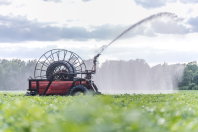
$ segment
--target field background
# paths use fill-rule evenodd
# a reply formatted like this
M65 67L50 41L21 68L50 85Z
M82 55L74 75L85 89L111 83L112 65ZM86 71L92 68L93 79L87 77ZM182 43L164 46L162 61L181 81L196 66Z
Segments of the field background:
M74 97L70 96L49 96L45 97L39 96L23 96L23 94L17 93L12 93L4 92L0 94L0 131L11 132L44 132L55 131L59 132L63 131L76 132L126 132L136 131L140 132L149 131L155 132L180 131L198 131L198 117L197 119L198 111L198 91L190 90L187 91L183 90L178 92L169 94L136 94L128 95L130 94L116 95L98 95L94 96L90 95Z

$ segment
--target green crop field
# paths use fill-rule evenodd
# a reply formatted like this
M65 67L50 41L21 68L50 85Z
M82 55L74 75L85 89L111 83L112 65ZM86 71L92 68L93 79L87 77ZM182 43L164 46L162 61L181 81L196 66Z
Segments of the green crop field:
M9 93L0 93L0 131L5 132L71 132L129 132L133 131L142 132L146 131L151 132L185 131L187 132L198 131L198 91L183 91L178 93L168 94L139 94L127 95L129 94L121 95L101 95L93 96L89 95L83 96L81 95L77 97L49 96L45 97L41 96L36 96L32 97L28 96L23 96L19 94Z

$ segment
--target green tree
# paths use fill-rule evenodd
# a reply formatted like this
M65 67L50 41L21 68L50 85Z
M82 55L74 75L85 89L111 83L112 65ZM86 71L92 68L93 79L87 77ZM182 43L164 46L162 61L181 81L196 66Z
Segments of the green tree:
M183 74L182 82L179 84L181 88L183 86L188 86L192 81L193 77L193 73L192 70L188 70L186 67Z
M181 86L183 87L179 87L179 90L188 90L188 86Z
M197 85L193 87L192 86L192 90L198 90L198 86Z
M194 83L198 85L198 69L197 62L195 61L188 63L185 68L184 71L183 75L182 80L183 81L179 82L179 88L180 86L182 90L184 86L188 86L192 83ZM190 88L191 90L191 87Z
M191 89L197 85L195 83L191 83L188 87L188 90L193 90Z
M198 72L198 68L197 63L198 62L194 61L187 64L187 69L192 71L194 74L197 70Z
M198 73L197 71L194 75L193 80L193 84L194 82L197 86L198 84Z
M18 90L27 89L28 86L26 82L26 85L21 85L26 81L29 76L33 76L35 64L36 64L36 60L26 61L28 62L19 59L7 60L4 59L0 60L0 89L3 90Z

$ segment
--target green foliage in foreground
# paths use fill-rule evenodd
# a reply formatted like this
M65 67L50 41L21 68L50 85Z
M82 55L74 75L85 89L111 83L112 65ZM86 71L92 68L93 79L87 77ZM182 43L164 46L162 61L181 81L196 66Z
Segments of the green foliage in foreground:
M69 131L70 132L128 132L135 131L142 132L146 131L150 132L185 131L187 132L198 131L198 91L188 92L182 92L172 94L140 95L105 95L70 97L52 96L44 97L38 96L32 97L22 96L11 94L3 95L5 94L0 94L0 131L11 132L61 132Z

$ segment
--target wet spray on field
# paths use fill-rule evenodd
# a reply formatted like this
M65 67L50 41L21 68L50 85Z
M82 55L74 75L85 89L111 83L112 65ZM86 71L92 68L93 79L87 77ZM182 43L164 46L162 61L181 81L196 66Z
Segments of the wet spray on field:
M127 93L131 94L132 93L167 93L172 92L172 91L177 89L178 85L178 82L181 81L185 65L181 64L169 65L165 63L161 65L157 65L153 67L151 67L144 61L146 60L139 59L135 59L137 60L121 61L123 60L117 61L107 61L101 65L94 79L100 90L104 93L120 94ZM179 18L174 14L166 12L162 12L151 16L144 19L131 26L119 35L112 41L109 44L101 46L97 53L100 54L108 47L125 34L131 30L141 25L154 19L156 19L162 17L167 17L174 21L176 21L183 20Z

